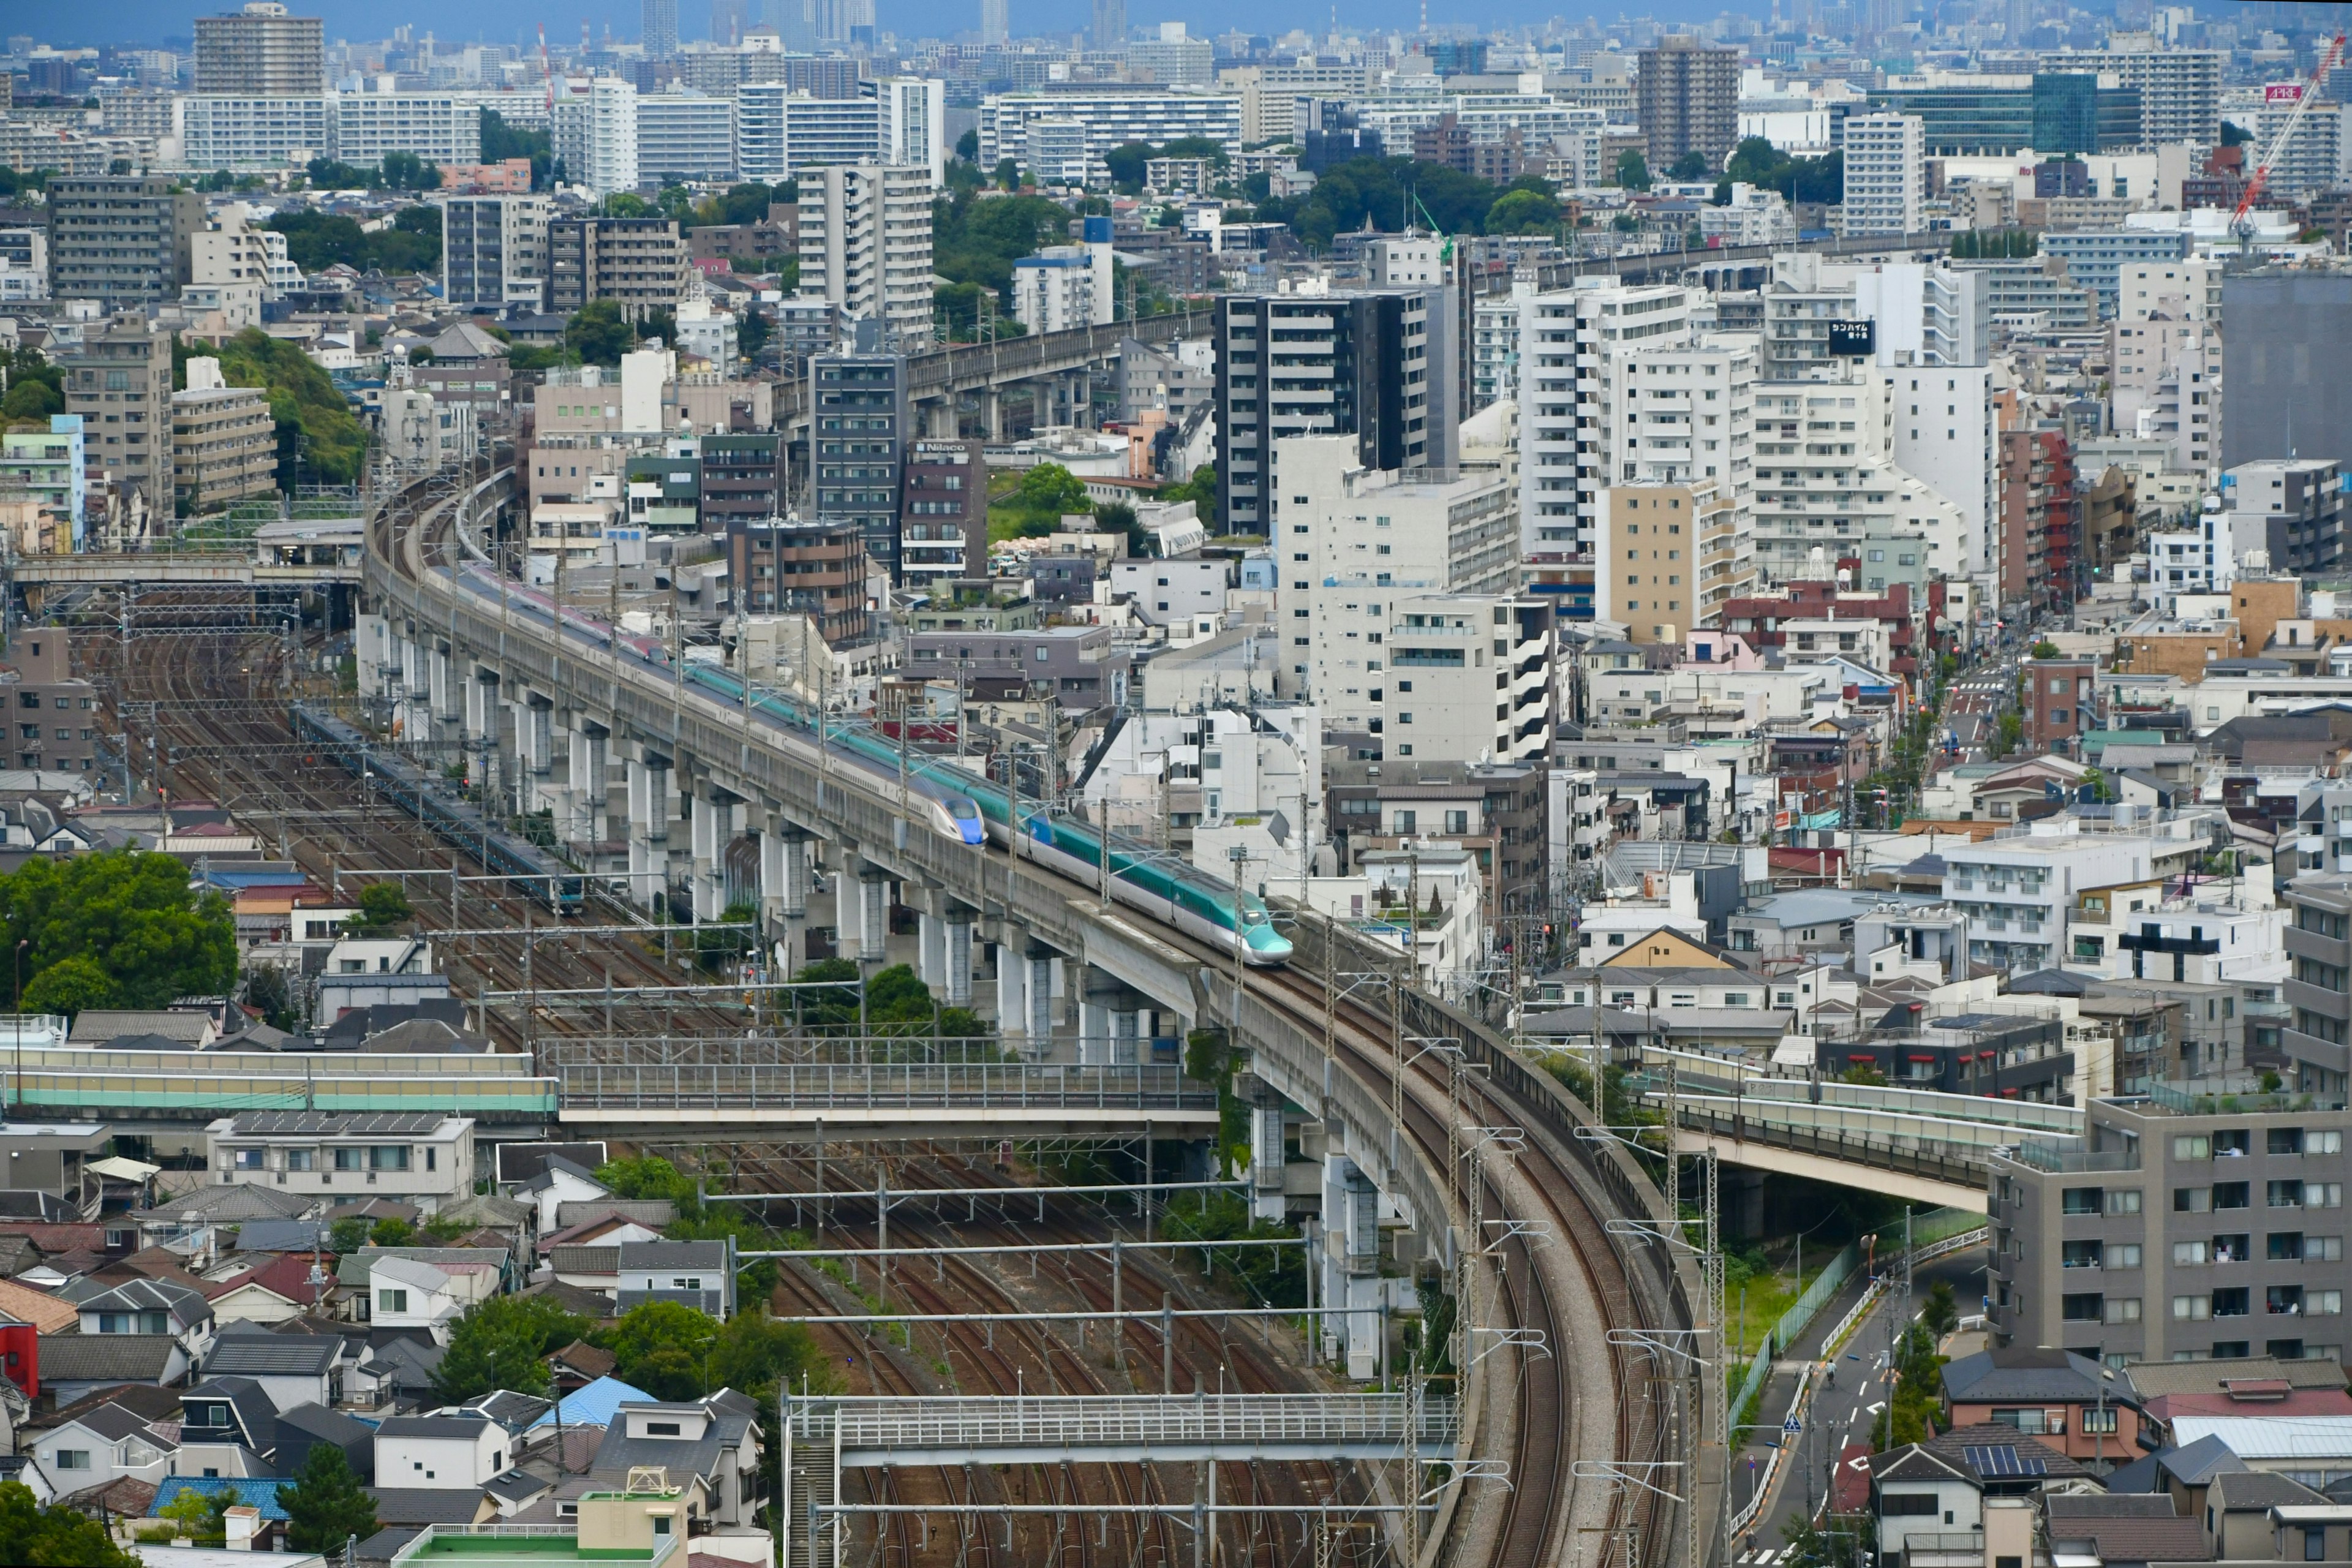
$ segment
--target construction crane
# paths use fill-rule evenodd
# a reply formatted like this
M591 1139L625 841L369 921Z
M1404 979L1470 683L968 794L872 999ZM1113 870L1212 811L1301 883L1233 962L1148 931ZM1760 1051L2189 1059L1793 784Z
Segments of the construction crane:
M2249 245L2254 229L2249 213L2263 192L2272 170L2284 153L2307 111L2319 98L2330 74L2344 57L2347 35L2339 31L2325 51L2307 81L2292 89L2296 95L2294 108L2272 139L2247 180L2246 186L2231 219L2231 228L2244 245ZM2289 89L2292 84L2277 84L2265 89L2266 99Z

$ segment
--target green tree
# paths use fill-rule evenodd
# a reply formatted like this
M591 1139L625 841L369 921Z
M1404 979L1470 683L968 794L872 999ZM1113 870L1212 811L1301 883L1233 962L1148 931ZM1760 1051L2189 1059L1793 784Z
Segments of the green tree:
M312 1446L294 1483L278 1487L276 1499L289 1515L288 1542L298 1552L329 1552L341 1549L352 1537L366 1540L378 1530L374 1500L352 1471L341 1447L322 1441Z
M2030 656L2035 659L2052 659L2060 657L2060 650L2056 645L2045 638L2038 640L2033 644L2030 651Z
M98 1521L64 1506L43 1509L29 1488L17 1481L0 1482L0 1563L61 1568L140 1568L141 1560L116 1544Z
M1959 1318L1953 1287L1949 1279L1938 1279L1933 1284L1922 1313L1922 1322L1939 1339L1957 1331Z
M635 335L615 300L591 300L567 321L564 335L566 346L583 363L617 367L622 354L634 346Z
M266 388L277 431L278 487L291 491L303 482L353 483L364 466L369 434L331 377L294 342L275 339L257 329L248 329L222 345L219 355L224 380L228 385Z
M0 411L7 419L47 420L50 416L64 412L64 400L56 388L42 380L28 380L10 385L5 399L0 401Z
M441 184L440 171L414 153L402 150L384 153L381 163L381 173L383 184L394 191L429 191L438 189Z
M1055 516L1090 511L1090 505L1083 482L1060 464L1044 463L1031 468L1023 476L1015 493L1021 508L1034 512Z
M409 1245L415 1238L415 1228L409 1222L396 1216L385 1216L375 1221L369 1230L368 1240L371 1245L385 1247L395 1247Z
M1157 492L1155 499L1165 501L1193 501L1197 514L1204 525L1213 531L1217 528L1219 516L1217 506L1218 475L1213 466L1204 465L1194 469L1189 479L1178 484L1165 487Z
M1616 183L1620 187L1629 190L1647 191L1652 182L1645 158L1638 150L1627 149L1620 153L1615 170Z
M514 128L495 110L484 110L481 116L480 155L484 163L492 163L527 157L532 164L533 190L546 189L553 163L550 132Z
M1668 178L1680 182L1696 181L1705 177L1707 172L1707 161L1705 154L1696 150L1689 150L1678 156L1668 169Z
M190 1486L157 1510L158 1516L173 1522L184 1536L195 1540L215 1536L225 1538L225 1529L216 1531L214 1527L217 1512L213 1493Z
M186 867L174 857L128 850L62 859L37 856L0 882L0 912L10 948L21 942L26 1006L66 1010L100 1005L156 1007L182 995L226 994L233 986L236 970L233 921L226 900L213 892L197 898L188 888ZM71 962L74 965L44 986L48 972Z
M274 1028L292 1031L299 1021L292 986L285 968L276 964L257 964L248 969L246 975L245 1000L247 1005L259 1010L263 1021Z
M705 1358L716 1346L720 1325L707 1313L677 1302L651 1301L629 1310L610 1332L608 1346L616 1357L615 1376L661 1399L692 1399L705 1392Z
M371 883L362 889L358 901L359 913L349 924L355 932L386 932L414 918L414 911L401 884L394 882Z
M347 1217L333 1222L329 1230L328 1247L339 1257L355 1253L367 1244L369 1226L367 1221L357 1217Z
M458 1404L499 1388L545 1395L551 1385L544 1356L586 1335L593 1329L589 1321L540 1297L499 1296L478 1303L453 1325L449 1344L435 1376L435 1392L445 1403Z
M977 163L980 144L977 130L967 130L958 139L955 149L956 157L968 163Z
M1549 233L1560 221L1561 209L1557 199L1540 192L1516 188L1502 195L1488 210L1484 220L1485 232L1491 235L1517 235Z
M825 1367L825 1359L804 1326L773 1318L748 1302L719 1331L710 1352L709 1366L713 1386L730 1387L747 1393L764 1405L771 1401L780 1384L797 1384L803 1373L817 1374Z
M639 1156L612 1160L598 1168L594 1176L616 1196L631 1200L667 1200L685 1208L696 1205L696 1184L667 1160L658 1156Z
M1130 193L1140 190L1145 177L1147 162L1153 155L1150 144L1140 142L1131 142L1111 149L1104 154L1104 161L1114 184L1118 189Z
M1839 1082L1867 1087L1885 1087L1886 1079L1883 1072L1868 1062L1851 1066L1839 1074Z

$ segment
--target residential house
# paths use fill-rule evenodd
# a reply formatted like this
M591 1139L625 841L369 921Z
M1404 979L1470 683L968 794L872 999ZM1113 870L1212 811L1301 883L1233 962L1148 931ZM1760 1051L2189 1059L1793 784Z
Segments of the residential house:
M318 1205L316 1197L266 1187L241 1184L199 1187L121 1217L136 1226L141 1246L177 1245L191 1255L216 1256L226 1248L221 1232L231 1232L250 1221L298 1220L309 1215ZM110 1228L117 1216L109 1216Z
M726 1389L696 1403L625 1403L615 1410L591 1468L591 1475L625 1477L638 1468L661 1467L675 1485L689 1477L702 1480L709 1498L709 1517L718 1524L743 1526L755 1522L761 1447L758 1407L747 1395Z
M538 1231L543 1234L560 1229L559 1207L565 1203L577 1203L611 1197L610 1190L595 1179L591 1170L561 1154L551 1154L544 1162L541 1170L521 1184L516 1195L535 1205L539 1210Z
M369 1321L381 1328L421 1328L432 1332L436 1340L446 1343L449 1325L462 1314L471 1300L480 1299L466 1289L470 1282L463 1276L421 1260L397 1256L377 1258L370 1270Z
M331 1275L312 1282L313 1256L307 1250L262 1255L268 1261L224 1282L228 1288L210 1301L216 1320L224 1325L234 1322L274 1323L296 1318L310 1310L322 1293L331 1289Z
M446 1351L443 1346L398 1335L371 1348L358 1364L344 1373L345 1401L354 1408L368 1411L414 1408L433 1399L434 1375Z
M96 1390L120 1384L173 1385L184 1380L192 1361L180 1338L169 1333L73 1334L40 1335L38 1352L42 1387L61 1405L70 1404Z
M2157 1495L2052 1495L2043 1500L2045 1528L2053 1557L2069 1559L2093 1555L2103 1564L2160 1562L2195 1562L2202 1556L2201 1521L2175 1514L2168 1498Z
M609 1294L618 1292L620 1282L618 1244L608 1246L563 1244L551 1248L547 1259L556 1284Z
M60 1496L104 1486L125 1477L151 1483L159 1482L168 1472L167 1465L178 1447L176 1438L152 1426L148 1419L120 1405L106 1403L56 1426L29 1435L22 1451L43 1471Z
M310 1335L284 1335L246 1329L220 1333L205 1358L202 1369L207 1378L234 1377L251 1380L266 1393L275 1409L284 1411L307 1404L332 1405L340 1401L339 1369L342 1342L337 1338Z
M77 1302L81 1332L87 1335L170 1335L178 1341L191 1360L200 1360L214 1333L215 1319L210 1305L198 1290L168 1281L141 1279L131 1280Z
M2221 1561L2253 1561L2272 1557L2274 1540L2273 1510L2283 1507L2326 1505L2326 1496L2284 1475L2248 1469L2215 1474L2207 1484L2203 1511L2197 1519L2202 1557ZM2172 1501L2168 1495L2163 1500L2168 1511Z
M591 1210L589 1214L556 1231L541 1236L536 1245L538 1253L546 1258L559 1247L617 1247L625 1243L663 1240L660 1226L593 1205L576 1205Z
M732 1236L715 1241L650 1241L620 1243L618 1252L618 1305L623 1312L648 1301L667 1300L695 1307L723 1321L734 1313L737 1261Z
M427 1112L374 1112L263 1111L221 1119L207 1126L211 1164L216 1183L265 1185L304 1195L391 1197L413 1204L425 1215L471 1192L475 1177L472 1120Z
M247 1465L234 1450L241 1450L260 1461L268 1461L276 1446L278 1408L258 1382L241 1376L211 1377L189 1389L184 1396L179 1473L196 1475L263 1475L270 1473L262 1464Z
M2143 1401L2126 1371L2103 1367L2095 1361L2066 1351L2012 1346L1984 1351L1952 1361L1942 1368L1943 1394L1948 1415L1956 1427L1990 1424L2039 1438L2047 1446L2083 1462L2138 1457Z
M375 1485L379 1490L479 1489L506 1468L517 1445L500 1424L482 1415L393 1416L377 1426L374 1441Z

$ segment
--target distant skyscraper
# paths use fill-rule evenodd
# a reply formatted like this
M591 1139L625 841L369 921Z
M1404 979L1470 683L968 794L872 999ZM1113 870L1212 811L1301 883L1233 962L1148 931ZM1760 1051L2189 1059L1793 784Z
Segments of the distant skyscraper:
M660 58L677 55L678 40L677 0L642 0L641 43L647 58Z
M713 43L730 47L740 47L744 33L750 26L751 0L712 0L709 37Z
M1007 0L981 0L980 17L981 42L985 46L1000 46L1009 42Z
M1125 0L1093 0L1092 45L1098 50L1118 49L1126 41L1128 29Z
M1635 88L1637 120L1646 142L1646 159L1653 175L1661 178L1684 153L1696 151L1705 156L1709 172L1720 172L1737 140L1741 58L1739 49L1706 47L1691 37L1673 37L1640 52Z

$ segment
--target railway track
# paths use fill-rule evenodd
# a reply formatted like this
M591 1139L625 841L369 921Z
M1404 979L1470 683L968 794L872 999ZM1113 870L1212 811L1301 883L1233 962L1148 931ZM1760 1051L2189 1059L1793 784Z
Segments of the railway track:
M1531 1246L1527 1233L1510 1234L1496 1249L1489 1341L1516 1334L1522 1349L1475 1346L1517 1360L1511 1374L1487 1377L1486 1436L1507 1446L1508 1489L1475 1484L1451 1515L1444 1548L1457 1562L1530 1568L1542 1563L1689 1563L1683 1510L1698 1506L1700 1477L1685 1468L1696 1457L1697 1413L1689 1409L1687 1370L1672 1366L1667 1337L1681 1332L1671 1268L1627 1257L1603 1228L1612 1196L1603 1157L1576 1147L1576 1121L1559 1105L1498 1074L1472 1087L1464 1110L1481 1127L1511 1127L1526 1138L1516 1160L1486 1163L1482 1205L1487 1212L1546 1229L1553 1245ZM1448 1193L1463 1185L1454 1163L1461 1135L1444 1074L1425 1052L1407 1059L1403 1132ZM1404 1049L1388 1018L1351 1001L1334 1009L1336 1068L1381 1100ZM1252 997L1313 1038L1324 1029L1323 981L1297 968L1246 970L1242 982ZM387 510L377 546L382 558L419 578L426 558L416 530L403 531ZM1222 973L1227 955L1175 931L1154 928L1154 938ZM1072 902L1091 900L1097 889L1069 882ZM1611 1334L1618 1330L1648 1331L1647 1343ZM1001 847L982 850L992 868L1003 865Z

